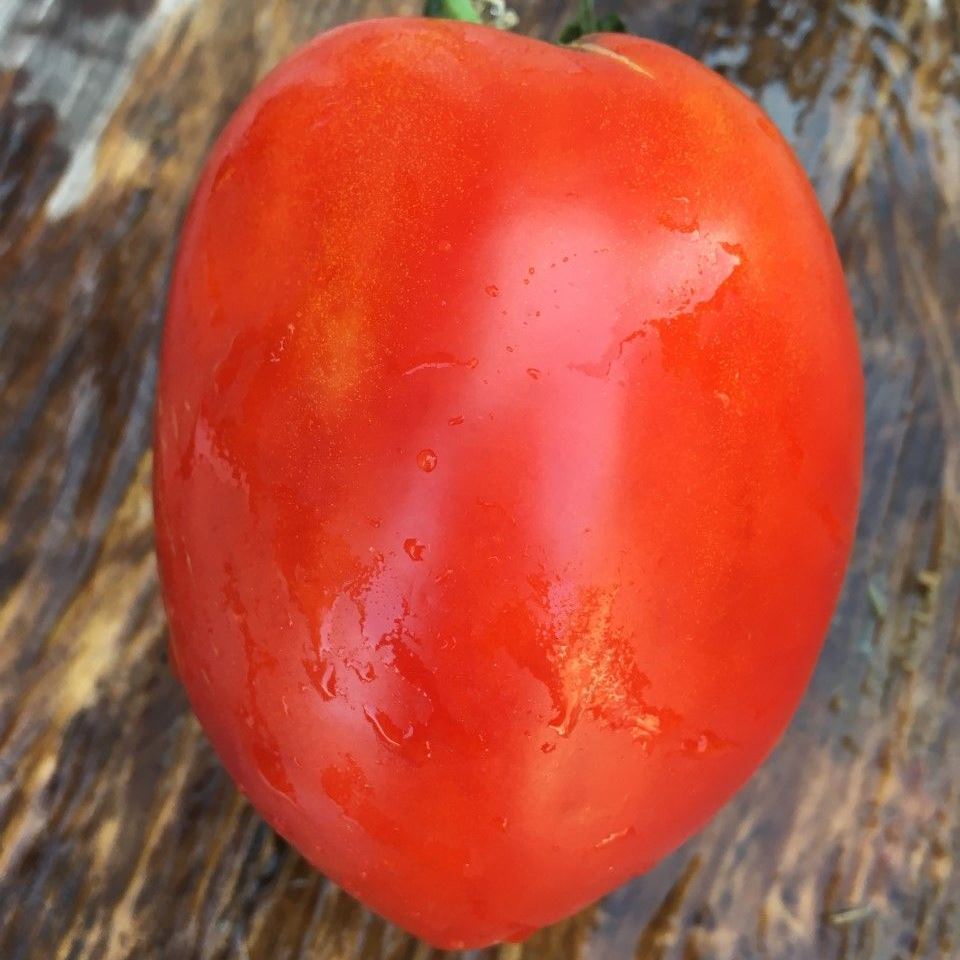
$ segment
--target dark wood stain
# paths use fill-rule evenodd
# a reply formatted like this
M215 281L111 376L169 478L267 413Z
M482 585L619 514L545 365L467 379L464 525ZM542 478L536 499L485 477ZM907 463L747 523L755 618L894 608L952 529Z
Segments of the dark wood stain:
M267 828L234 789L194 721L168 665L153 556L149 492L151 408L165 288L178 225L207 147L244 94L282 55L317 31L353 18L415 11L413 0L197 0L166 8L152 0L11 0L13 14L0 41L0 957L10 960L65 958L205 960L438 960L443 957L369 913L314 871ZM668 860L595 907L528 940L471 957L696 960L949 960L960 955L960 765L955 739L960 720L960 12L953 0L879 0L841 3L764 0L623 1L619 6L632 31L673 43L723 72L761 102L795 146L832 222L857 312L868 384L868 443L862 518L846 588L809 694L778 751L710 826ZM42 66L49 51L81 73L109 68L100 86L90 81L85 127L66 103L43 97ZM552 37L576 4L535 0L522 4L522 31ZM86 136L95 144L89 175L64 201L62 191ZM12 51L32 44L38 54L15 60Z

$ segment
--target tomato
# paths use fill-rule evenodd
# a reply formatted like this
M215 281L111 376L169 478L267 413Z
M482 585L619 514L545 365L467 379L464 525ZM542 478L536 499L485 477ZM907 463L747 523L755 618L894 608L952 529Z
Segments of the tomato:
M239 109L208 159L183 231L167 316L156 424L155 498L159 556L173 658L195 711L231 775L270 823L324 873L388 918L444 948L518 938L580 907L655 863L704 823L769 753L801 697L837 599L856 519L863 431L862 382L852 315L832 237L797 161L765 115L724 80L675 50L633 37L600 34L570 49L456 22L411 19L363 22L324 34L273 72Z

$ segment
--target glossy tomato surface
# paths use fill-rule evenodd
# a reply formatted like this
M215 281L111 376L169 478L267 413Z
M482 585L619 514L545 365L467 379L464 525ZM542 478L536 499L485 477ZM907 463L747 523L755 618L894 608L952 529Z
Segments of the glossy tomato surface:
M443 947L523 937L648 868L706 821L769 752L799 701L827 628L852 539L861 466L862 384L852 316L832 238L797 161L765 116L724 80L673 49L628 36L596 36L571 49L453 22L409 20L363 22L323 35L272 73L240 108L210 156L185 226L173 283L162 358L155 473L158 544L174 659L195 710L229 771L271 824L338 883L387 917Z

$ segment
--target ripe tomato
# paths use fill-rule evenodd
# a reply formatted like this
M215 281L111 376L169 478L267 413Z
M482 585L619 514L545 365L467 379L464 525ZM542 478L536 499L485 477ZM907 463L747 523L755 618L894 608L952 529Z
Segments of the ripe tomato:
M840 586L856 516L863 428L862 385L852 316L832 238L797 161L765 116L721 78L672 49L632 37L600 35L569 49L461 23L410 19L360 23L323 35L276 70L239 109L208 160L183 233L167 318L157 418L156 501L158 544L173 656L194 708L229 771L266 818L317 866L373 908L439 946L477 945L520 936L568 913L653 864L704 823L768 753L793 712L813 666Z

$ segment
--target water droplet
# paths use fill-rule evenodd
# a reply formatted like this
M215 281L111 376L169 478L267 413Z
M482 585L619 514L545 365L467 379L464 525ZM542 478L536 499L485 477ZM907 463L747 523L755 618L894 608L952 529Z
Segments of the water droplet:
M528 269L528 273L531 275L535 275L535 268L531 265Z
M535 380L539 379L541 373L539 369L535 368L527 368L526 372L531 378Z
M332 700L336 695L336 671L333 663L320 657L314 660L304 660L303 664L314 687L324 700ZM302 684L300 689L306 689Z
M494 284L490 284L485 287L485 291L487 295L494 298L499 296L499 288Z
M448 419L448 425L453 426L460 425L464 423L464 417L461 415L457 415Z
M367 520L370 525L375 528L379 528L382 523L382 519L378 517L368 517Z
M595 844L595 849L599 850L619 840L636 834L636 830L633 826L629 826L620 830L612 832Z
M374 711L368 706L364 706L363 711L366 718L374 729L381 740L394 747L399 747L406 738L403 734L383 711Z
M694 240L699 240L700 236L697 217L691 207L689 198L684 196L676 196L668 199L658 218L658 222L670 230L689 235Z
M404 550L411 559L415 561L422 561L426 550L426 545L422 543L415 538L407 538L404 542L403 546Z
M423 471L428 473L433 471L436 468L438 460L437 454L428 447L419 451L417 455L417 465Z
M710 730L703 731L695 738L684 740L681 745L681 749L688 755L700 755L720 750L727 746L727 742Z
M575 701L564 703L558 710L555 716L550 719L548 725L562 737L567 738L576 726L580 716L581 710L581 704Z
M542 752L546 754L553 752L556 748L556 744L545 742L540 747Z
M444 369L458 367L466 367L470 369L475 369L479 362L475 356L464 360L447 353L440 352L427 355L409 367L404 372L404 376L406 376L428 370Z
M424 729L422 725L411 722L402 727L383 711L374 709L365 705L363 711L365 717L372 727L380 741L392 748L397 749L406 757L419 765L429 759L432 753L430 743L423 735Z

